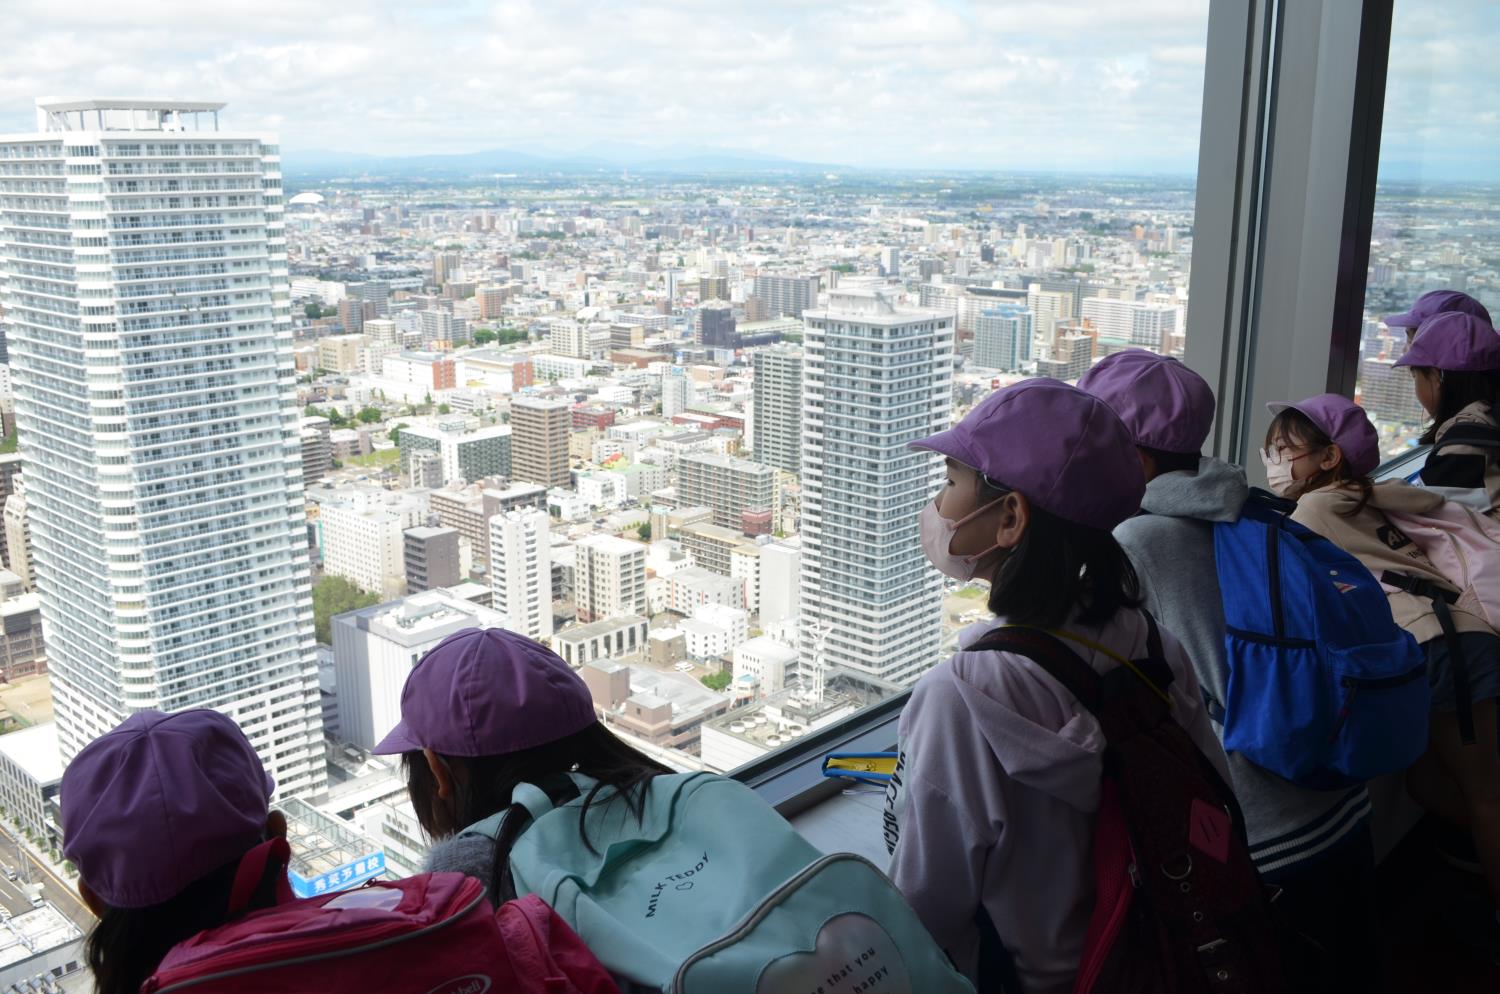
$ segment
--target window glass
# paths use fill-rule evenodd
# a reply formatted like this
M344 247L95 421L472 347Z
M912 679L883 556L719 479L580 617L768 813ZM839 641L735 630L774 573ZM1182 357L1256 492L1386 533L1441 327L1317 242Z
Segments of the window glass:
M1481 301L1494 314L1500 313L1500 124L1486 70L1500 36L1500 8L1480 0L1402 0L1395 4L1361 345L1357 397L1379 427L1386 455L1394 456L1416 443L1430 420L1417 400L1411 374L1391 364L1406 350L1407 330L1385 325L1383 318L1405 313L1421 294L1436 289L1460 289Z

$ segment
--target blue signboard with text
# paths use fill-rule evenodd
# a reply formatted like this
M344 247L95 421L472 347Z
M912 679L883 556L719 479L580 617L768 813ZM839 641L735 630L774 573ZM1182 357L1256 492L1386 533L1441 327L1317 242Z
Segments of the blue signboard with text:
M289 874L292 890L297 898L306 898L352 888L380 875L385 869L383 852L377 852L359 860L345 864L330 871L306 879L293 870Z

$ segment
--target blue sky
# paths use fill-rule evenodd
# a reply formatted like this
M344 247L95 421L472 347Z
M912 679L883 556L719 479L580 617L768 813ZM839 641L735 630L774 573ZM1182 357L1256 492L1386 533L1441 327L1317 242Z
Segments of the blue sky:
M394 155L498 148L573 150L621 142L750 150L804 160L867 166L1192 173L1196 164L1208 0L995 0L979 4L932 0L761 0L751 3L674 0L507 0L495 3L412 3L311 0L120 0L114 3L60 4L53 0L7 0L5 49L0 58L0 131L30 130L36 96L155 96L228 100L228 126L279 132L288 156L300 148ZM1495 16L1478 0L1400 1L1387 137L1391 176L1431 161L1447 175L1482 176L1493 170L1500 142L1492 109L1494 85L1475 86L1495 54ZM1444 133L1464 136L1461 143L1438 141Z

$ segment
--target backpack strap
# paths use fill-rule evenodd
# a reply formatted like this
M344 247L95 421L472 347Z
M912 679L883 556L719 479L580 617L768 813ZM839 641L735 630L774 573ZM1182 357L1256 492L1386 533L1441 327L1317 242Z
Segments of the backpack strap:
M1024 656L1039 666L1076 698L1082 706L1095 715L1103 700L1103 678L1076 653L1055 636L1043 630L1016 626L1006 626L987 633L981 640L966 647L964 651L1001 651Z
M1381 583L1431 601L1447 646L1453 670L1455 700L1462 744L1471 746L1475 741L1473 710L1467 660L1450 608L1459 598L1459 594L1429 580L1391 571L1384 571L1379 579Z
M1429 454L1430 457L1439 455L1444 449L1454 446L1466 446L1483 449L1500 450L1500 430L1490 425L1474 423L1453 425L1435 444Z

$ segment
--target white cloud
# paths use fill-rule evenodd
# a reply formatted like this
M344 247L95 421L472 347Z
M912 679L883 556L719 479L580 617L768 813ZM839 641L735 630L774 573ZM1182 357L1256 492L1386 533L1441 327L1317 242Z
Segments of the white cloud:
M0 130L26 130L37 95L150 96L227 100L228 127L277 127L289 158L301 147L394 155L507 147L583 148L601 142L750 148L808 160L876 166L908 165L1192 171L1196 158L1208 0L1091 0L1084 4L1020 0L849 0L820 4L775 0L707 5L687 0L560 0L422 4L312 0L155 0L77 5L15 0L7 4L7 49L0 63Z

